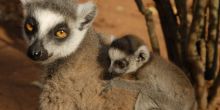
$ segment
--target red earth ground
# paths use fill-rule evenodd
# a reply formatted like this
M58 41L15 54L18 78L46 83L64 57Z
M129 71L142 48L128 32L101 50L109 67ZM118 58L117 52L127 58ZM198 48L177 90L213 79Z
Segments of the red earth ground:
M40 92L40 89L30 83L39 79L42 72L39 66L27 58L25 54L25 50L23 41L17 40L12 40L21 37L20 30L19 32L20 27L10 23L11 26L8 27L7 24L9 22L3 22L2 25L0 23L0 110L37 110L38 101L38 97ZM94 24L95 29L99 32L112 35L120 36L126 34L133 34L137 35L142 39L149 45L147 30L145 23L144 17L139 13L136 7L134 0L96 0L98 7L98 13L97 18ZM155 30L160 41L161 51L163 57L166 57L166 53L165 46L163 42L163 37L162 32L160 28L160 22L157 17L156 17L158 13L154 12L155 22L155 26L156 26ZM154 5L152 1L147 0L142 0L147 4L145 5L151 7ZM18 0L12 0L16 2L16 7L19 7ZM8 2L5 0L1 0L1 2ZM13 8L14 6L8 5ZM16 18L16 16L12 18ZM0 19L1 20L2 15Z

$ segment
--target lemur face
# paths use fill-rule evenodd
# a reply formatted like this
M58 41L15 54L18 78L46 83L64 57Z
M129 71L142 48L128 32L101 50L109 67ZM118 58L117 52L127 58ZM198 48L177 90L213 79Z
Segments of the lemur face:
M136 37L138 36L130 35L125 35L120 38L113 40L109 48L108 53L109 57L111 61L111 65L110 65L108 70L110 74L117 75L122 75L135 72L144 64L147 62L150 56L150 52L148 51L147 47L141 40Z
M131 62L127 61L129 60L127 55L123 52L119 50L114 48L110 48L108 53L109 55L109 59L110 57L111 63L109 69L108 68L109 73L111 73L115 75L120 75L124 73L128 70L129 64Z
M23 25L23 30L25 38L29 46L27 53L28 57L35 61L43 63L48 63L52 62L57 59L69 56L72 52L73 54L79 46L82 41L96 14L96 9L94 4L90 2L88 3L81 4L74 8L72 11L68 13L68 10L65 10L65 7L61 7L69 4L61 0L54 1L52 0L46 0L43 2L33 2L29 1L30 3L25 2L25 17ZM62 5L58 3L52 3L57 2L63 3Z
M134 72L135 72L144 64L148 61L149 57L148 52L143 50L143 51L139 49L135 52L137 53L131 54L127 54L121 50L120 50L116 48L110 48L108 54L111 61L111 65L110 65L108 70L109 72L110 73L114 75L119 76Z
M29 57L33 60L38 61L44 61L49 59L53 59L55 57L62 56L63 52L61 51L66 51L63 53L67 53L66 49L64 48L69 44L66 44L67 40L70 39L72 33L70 28L69 23L62 15L49 10L38 9L33 12L33 14L28 15L24 22L24 30L29 46L27 53L28 57ZM57 49L61 49L60 51Z

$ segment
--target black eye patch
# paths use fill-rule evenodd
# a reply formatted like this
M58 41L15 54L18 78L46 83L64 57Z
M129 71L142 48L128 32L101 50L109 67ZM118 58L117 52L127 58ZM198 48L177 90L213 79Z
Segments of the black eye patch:
M38 30L38 24L35 18L31 17L28 17L25 22L24 25L24 29L25 33L29 36L34 35Z
M128 66L129 63L127 63L129 62L124 59L121 60L117 60L114 62L114 66L119 68L122 69L123 69Z
M70 30L67 24L65 23L61 23L57 25L49 32L53 35L51 36L55 36L53 37L58 39L59 40L63 40L58 38L61 37L56 34L59 32L65 32L65 33L67 36L64 36L66 37L62 39L66 39L67 38L70 33Z

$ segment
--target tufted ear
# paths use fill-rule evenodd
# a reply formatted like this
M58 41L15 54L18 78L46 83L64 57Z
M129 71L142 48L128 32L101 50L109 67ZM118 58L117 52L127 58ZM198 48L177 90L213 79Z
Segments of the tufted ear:
M97 13L96 6L93 2L85 2L87 3L80 4L78 5L77 14L77 21L79 24L79 30L82 30L89 27L93 22L95 18Z
M135 55L138 61L141 62L147 62L148 61L150 57L150 53L147 47L148 46L143 45L141 46L136 50Z

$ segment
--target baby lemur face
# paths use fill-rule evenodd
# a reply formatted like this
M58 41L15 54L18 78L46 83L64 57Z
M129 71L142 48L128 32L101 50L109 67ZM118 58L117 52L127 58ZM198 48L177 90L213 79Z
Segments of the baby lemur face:
M130 73L136 72L140 67L148 61L150 55L148 50L146 46L139 40L134 36L132 35L128 35L121 38L114 40L111 45L108 52L109 57L111 61L111 63L108 70L109 72L110 73L117 76L118 75L124 75Z

